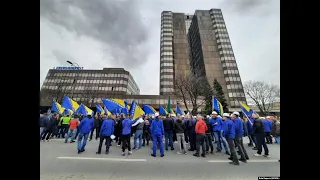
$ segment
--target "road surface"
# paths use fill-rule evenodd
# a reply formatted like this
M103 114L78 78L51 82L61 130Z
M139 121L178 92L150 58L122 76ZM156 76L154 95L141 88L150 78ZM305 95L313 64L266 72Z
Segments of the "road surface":
M205 158L201 157L199 158L192 156L192 151L185 155L178 155L175 150L165 151L165 156L161 158L158 153L156 158L150 156L152 150L148 146L136 151L134 149L132 155L121 156L121 149L114 143L108 155L103 153L100 155L95 154L99 141L93 140L87 143L86 151L77 155L76 143L69 143L65 144L63 139L54 139L49 142L40 142L40 174L41 180L148 180L155 180L159 179L174 180L192 180L196 179L203 180L221 179L244 180L257 180L259 176L280 176L280 164L278 160L280 156L280 148L278 144L268 145L270 152L270 158L260 157L255 157L252 155L256 152L252 148L247 146L247 138L244 138L246 147L250 160L246 164L241 162L240 166L229 165L228 155L221 153L217 153L214 155L209 155ZM102 152L106 151L103 146ZM179 144L174 144L176 148Z

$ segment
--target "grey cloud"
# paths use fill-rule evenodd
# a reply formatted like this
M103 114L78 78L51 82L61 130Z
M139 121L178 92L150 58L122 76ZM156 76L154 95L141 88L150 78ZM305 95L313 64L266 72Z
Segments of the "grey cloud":
M240 14L247 15L252 15L252 13L257 14L255 15L265 16L269 15L274 9L275 8L270 8L270 4L273 3L271 0L223 0L221 4L221 6L231 10L232 11Z
M60 64L66 64L66 61L76 62L76 61L71 55L66 52L65 52L58 50L52 50L52 54L56 57L56 59L59 63Z
M137 67L142 63L146 61L146 55L150 52L144 45L148 38L147 28L142 23L143 19L140 14L140 8L137 0L116 0L96 0L92 1L88 0L42 0L40 3L40 17L48 20L65 28L69 31L77 33L77 35L90 37L99 41L104 45L103 50L107 50L112 56L111 60L117 61L116 63L126 68L133 68Z

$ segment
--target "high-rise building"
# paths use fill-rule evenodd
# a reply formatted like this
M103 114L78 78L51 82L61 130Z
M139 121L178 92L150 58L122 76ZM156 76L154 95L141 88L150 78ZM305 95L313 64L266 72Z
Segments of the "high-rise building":
M189 47L187 34L190 26L193 15L190 15L182 13L173 13L169 11L163 11L161 17L161 32L160 67L160 95L172 94L174 91L174 79L180 74L186 75L190 73Z
M161 34L160 67L160 95L171 94L174 92L174 79L180 74L186 74L191 73L206 76L212 86L215 78L221 84L230 108L235 108L239 107L236 101L246 101L244 92L241 80L229 37L222 13L220 9L211 9L209 10L196 10L194 15L190 15L182 13L176 13L169 11L163 11L161 15Z

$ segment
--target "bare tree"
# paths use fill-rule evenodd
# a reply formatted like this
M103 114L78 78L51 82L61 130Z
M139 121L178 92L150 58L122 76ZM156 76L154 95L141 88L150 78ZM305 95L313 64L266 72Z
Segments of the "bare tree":
M254 103L263 115L267 115L271 109L272 109L277 98L280 98L280 90L279 86L273 84L269 84L265 82L261 81L249 81L245 83L244 84L244 90L246 94L250 99L248 99L254 102Z
M58 83L56 85L56 89L54 91L54 97L56 101L56 102L60 102L62 101L64 96L68 94L70 90L63 80L60 79Z
M175 92L174 92L177 98L181 100L185 105L185 106L188 112L189 110L188 104L190 103L192 106L192 114L196 114L199 107L203 105L205 102L205 98L207 94L212 92L211 88L206 78L193 75L188 75L186 76L182 75L178 75L176 79L175 80L175 85L174 83L175 88Z
M83 98L86 100L83 102L82 103L89 107L93 107L94 100L97 96L98 90L96 87L88 86L87 85L84 89L83 94Z

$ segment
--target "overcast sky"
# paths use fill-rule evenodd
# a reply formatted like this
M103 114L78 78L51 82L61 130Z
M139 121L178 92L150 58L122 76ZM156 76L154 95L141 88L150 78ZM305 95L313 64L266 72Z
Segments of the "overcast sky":
M70 66L65 62L68 60L77 63L86 69L101 69L105 67L121 67L130 71L141 90L141 94L159 94L159 87L160 45L161 11L181 12L193 14L196 9L203 10L208 10L212 8L220 8L223 14L243 83L249 80L262 80L280 85L280 0L274 0L41 0L40 5L40 60L41 64L40 77L40 88L49 69L58 66Z

